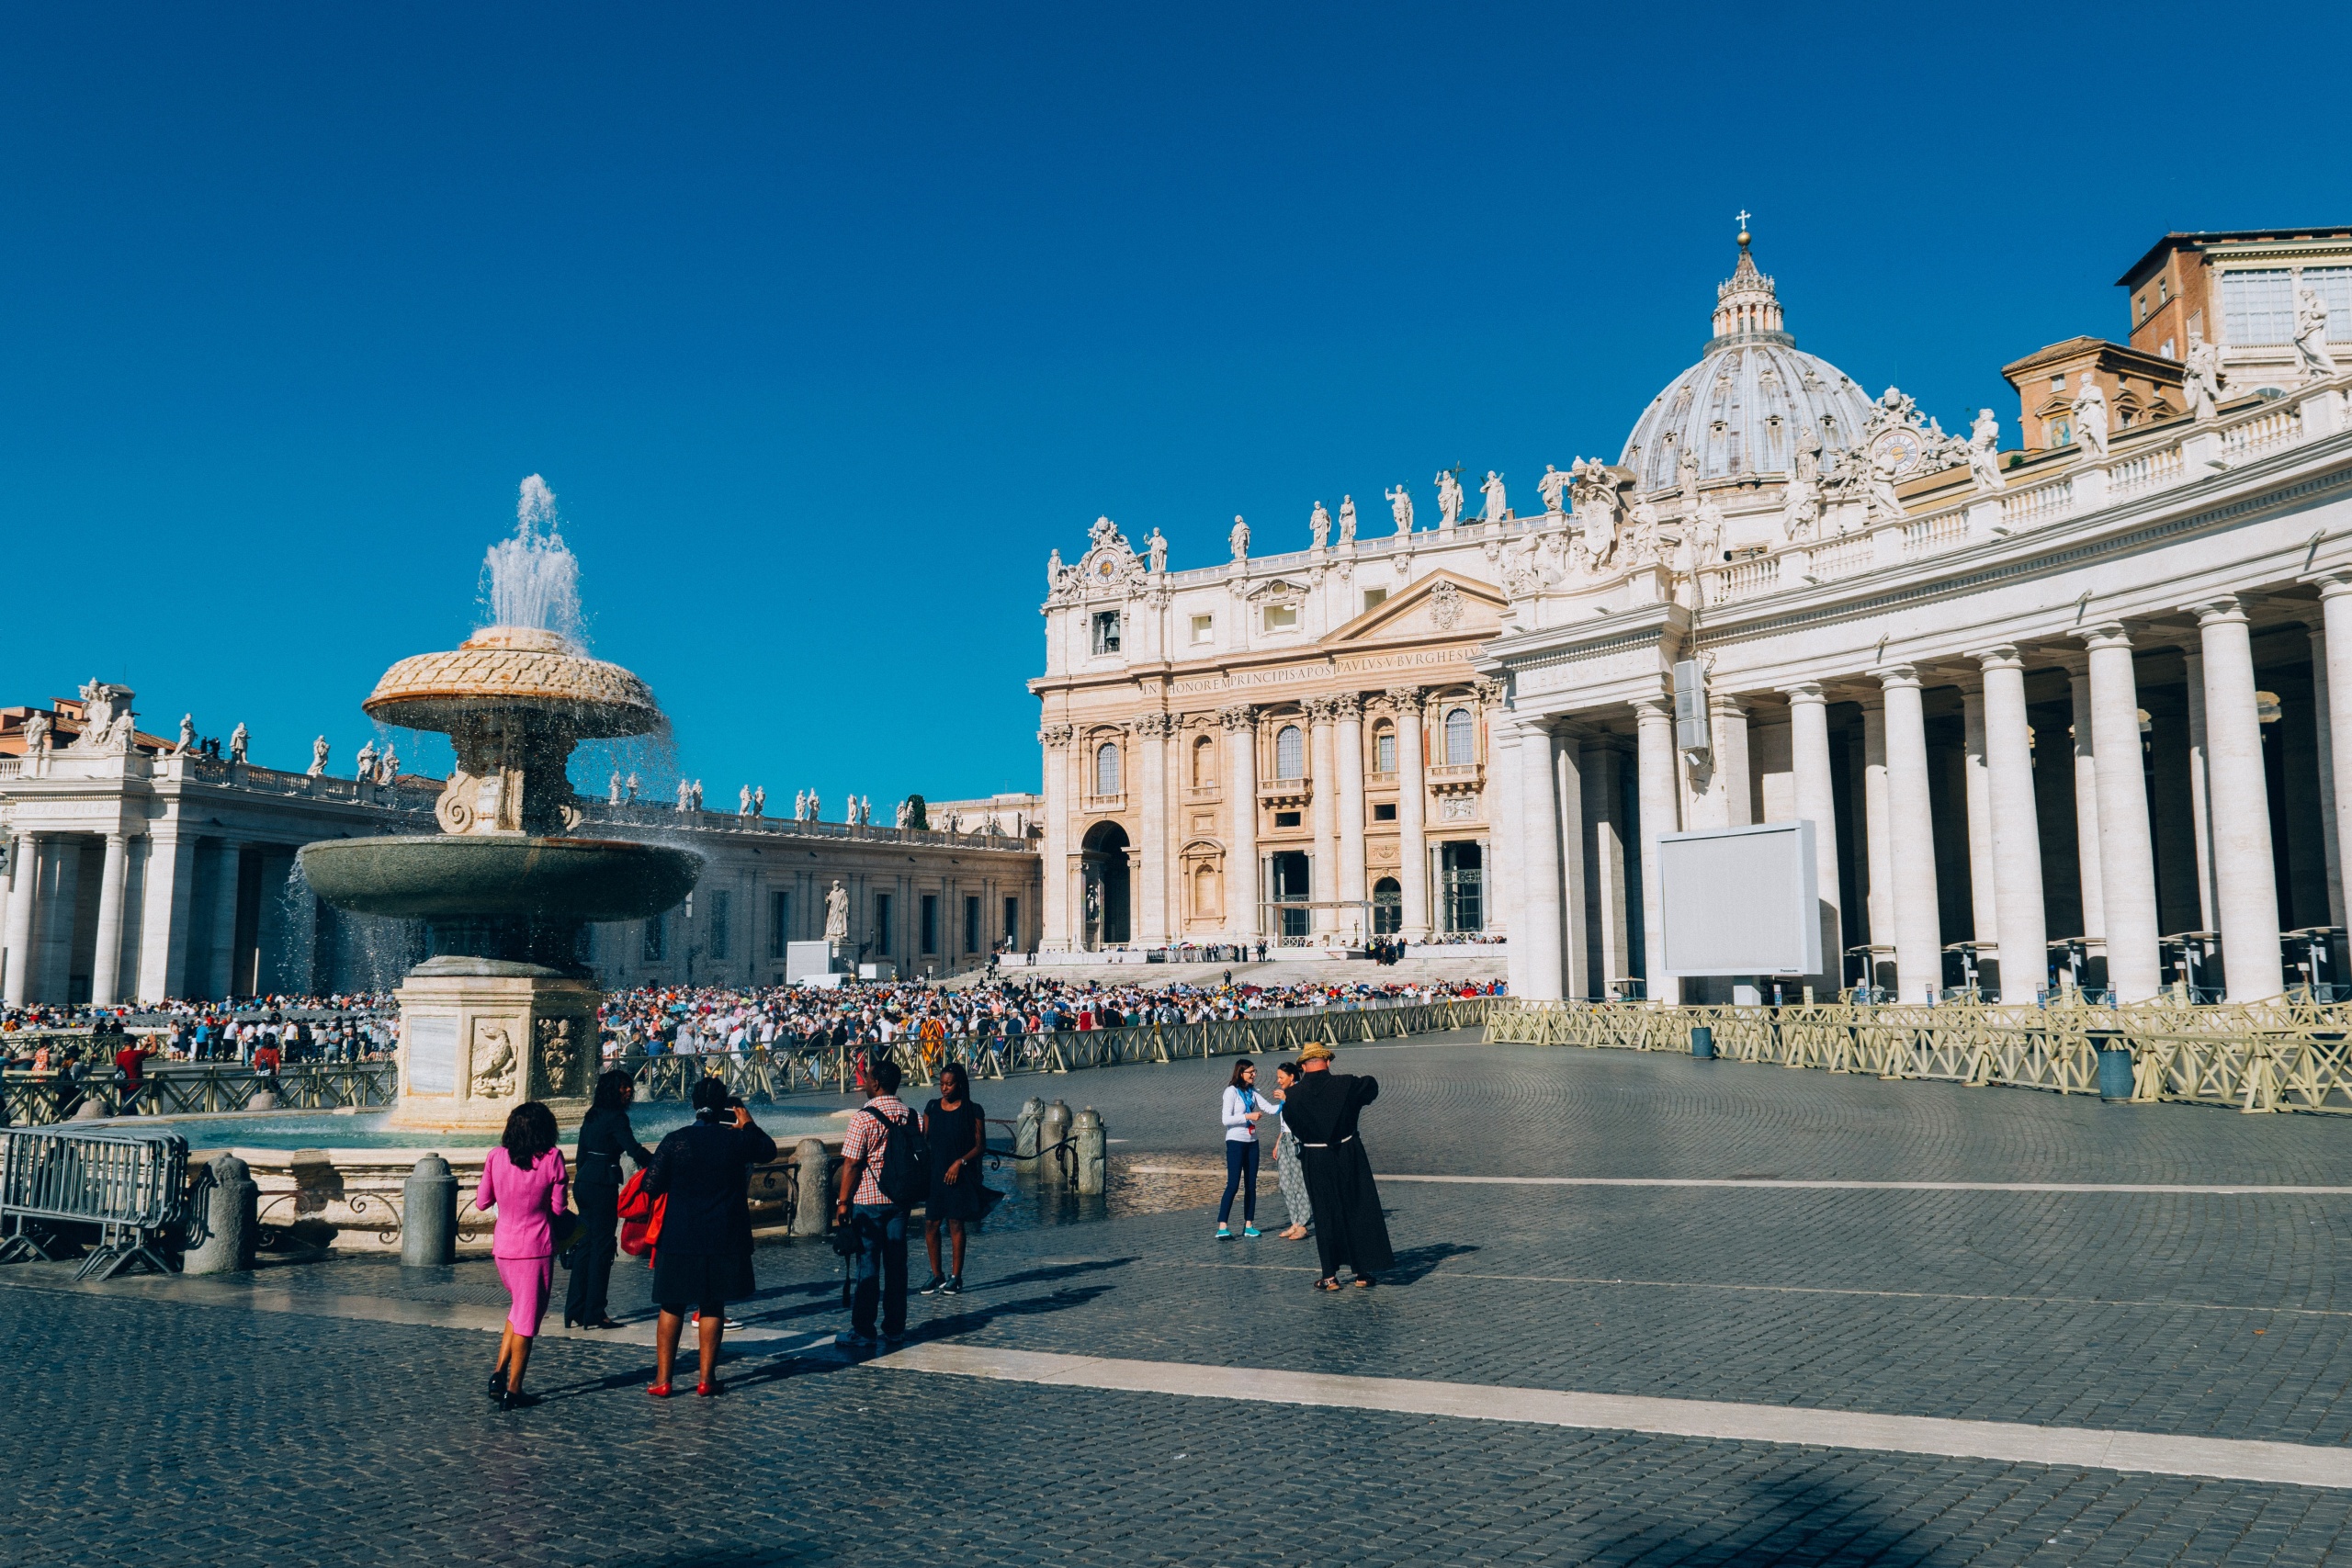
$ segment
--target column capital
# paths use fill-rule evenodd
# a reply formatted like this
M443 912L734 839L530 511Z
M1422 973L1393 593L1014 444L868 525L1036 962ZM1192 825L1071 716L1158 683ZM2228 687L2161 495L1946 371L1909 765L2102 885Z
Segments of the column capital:
M1218 711L1216 720L1226 731L1231 732L1253 729L1259 714L1258 708L1250 704L1239 704L1227 706Z
M1737 694L1720 692L1711 692L1708 695L1708 704L1711 713L1722 714L1741 717L1747 716L1749 710Z
M1674 704L1671 698L1661 695L1631 699L1629 705L1640 717L1657 717L1671 723L1674 717Z
M1479 677L1471 683L1473 695L1482 705L1492 706L1500 702L1505 693L1505 682L1492 677Z
M1975 660L1983 670L2022 670L2024 660L2016 646L2008 644L1999 644L1967 655Z
M1138 715L1135 721L1135 729L1139 736L1148 739L1164 737L1175 732L1179 716L1160 710L1150 710Z
M1384 700L1400 714L1410 713L1418 715L1422 711L1427 700L1427 689L1415 685L1400 685L1387 688L1382 695Z
M1303 699L1301 705L1309 723L1314 726L1328 726L1336 717L1337 699L1329 696L1316 695Z
M2352 568L2328 570L2307 577L2301 580L2318 588L2320 599L2324 600L2352 592Z
M1792 706L1802 705L1826 705L1828 700L1821 682L1817 681L1802 681L1779 688L1781 694Z
M2219 594L2182 606L2187 612L2195 615L2200 627L2222 624L2244 624L2248 620L2245 595Z
M1916 667L1907 663L1880 665L1874 672L1883 691L1901 689L1920 689L1923 684Z
M2132 647L2129 631L2122 623L2111 621L2086 626L2076 629L2072 635L2090 649L2120 648L2128 650Z
M1037 740L1045 747L1051 750L1065 749L1075 739L1075 728L1066 725L1044 726L1037 733Z
M1361 718L1363 709L1363 702L1359 693L1342 693L1329 699L1336 717L1342 722L1355 721Z

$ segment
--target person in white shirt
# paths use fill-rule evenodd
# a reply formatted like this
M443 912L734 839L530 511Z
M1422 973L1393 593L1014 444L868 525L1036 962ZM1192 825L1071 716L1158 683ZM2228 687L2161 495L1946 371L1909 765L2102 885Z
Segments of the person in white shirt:
M1255 1126L1269 1107L1259 1100L1255 1086L1256 1069L1253 1062L1237 1062L1223 1095L1221 1115L1224 1127L1227 1177L1219 1211L1216 1239L1232 1239L1229 1219L1237 1189L1243 1192L1244 1236L1254 1238L1261 1234L1254 1223L1257 1175L1261 1155Z

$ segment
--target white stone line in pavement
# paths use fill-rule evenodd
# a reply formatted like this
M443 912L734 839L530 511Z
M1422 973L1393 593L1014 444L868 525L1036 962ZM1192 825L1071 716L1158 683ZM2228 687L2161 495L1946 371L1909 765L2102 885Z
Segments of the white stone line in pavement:
M2352 1186L2290 1185L2269 1183L2223 1184L2087 1183L1884 1180L1826 1179L1733 1178L1713 1179L1481 1176L1475 1175L1396 1174L1382 1172L1374 1175L1378 1182L1519 1186L2014 1192L2079 1194L2309 1195L2352 1196ZM1204 1167L1140 1165L1128 1168L1130 1174L1222 1177L1222 1171Z
M872 1367L1060 1386L1377 1411L1738 1441L1791 1444L2352 1490L2352 1450L2258 1440L2227 1439L1767 1405L1124 1359L944 1344L919 1344L876 1359Z

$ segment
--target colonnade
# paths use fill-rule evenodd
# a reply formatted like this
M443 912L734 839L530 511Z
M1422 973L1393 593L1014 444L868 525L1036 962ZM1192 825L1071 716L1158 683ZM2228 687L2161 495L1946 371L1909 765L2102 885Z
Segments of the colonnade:
M8 1005L75 999L107 1005L187 995L227 996L236 977L238 908L245 842L228 838L199 840L173 831L90 834L30 829L16 835L11 851L5 927L0 927L0 995ZM196 854L200 842L210 846L214 858L207 939L200 953L190 953ZM77 960L88 961L86 998L77 996ZM93 929L84 931L83 900L95 897ZM93 852L99 857L93 879L85 862Z

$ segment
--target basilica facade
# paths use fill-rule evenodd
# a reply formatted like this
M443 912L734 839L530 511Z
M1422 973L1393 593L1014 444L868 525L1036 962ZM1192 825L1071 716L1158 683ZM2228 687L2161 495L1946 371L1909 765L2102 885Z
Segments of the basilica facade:
M1049 561L1041 711L1044 931L1049 950L1151 949L1228 941L1340 949L1385 931L1417 942L1507 934L1513 989L1526 998L1713 995L1664 972L1656 847L1659 834L1801 818L1814 822L1824 960L1815 988L1866 986L1911 999L1965 987L2016 1001L2080 984L2132 1001L2173 986L2242 999L2342 978L2345 894L2336 814L2352 792L2352 232L2172 234L2131 273L2132 342L2070 339L2006 367L2020 399L2009 442L1991 408L1948 433L1895 388L1877 393L1801 349L1746 236L1715 299L1707 353L1641 410L1615 456L1546 469L1529 512L1514 511L1500 479L1438 475L1434 521L1401 485L1365 507L1315 505L1308 549L1258 555L1238 518L1218 565L1171 571L1167 543L1100 520L1078 559Z

